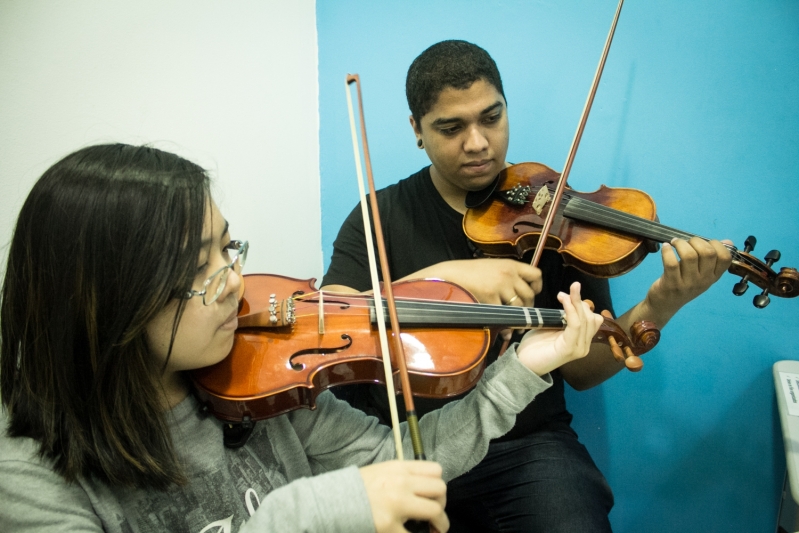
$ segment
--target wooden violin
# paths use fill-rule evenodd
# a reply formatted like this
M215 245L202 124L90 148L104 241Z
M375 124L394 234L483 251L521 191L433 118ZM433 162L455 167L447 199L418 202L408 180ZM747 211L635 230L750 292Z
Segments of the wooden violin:
M670 242L673 238L688 239L696 235L660 224L657 219L655 204L651 197L642 191L626 188L609 188L603 185L593 193L576 192L567 186L554 215L551 231L547 236L544 246L561 252L565 263L591 275L599 277L612 277L626 273L638 265L648 253L656 251L660 243ZM463 228L468 238L488 255L521 257L538 244L544 220L552 208L553 187L560 177L559 173L541 163L522 163L505 168L490 187L467 197L468 209L463 221ZM747 289L750 281L764 291L753 299L757 308L765 307L769 302L768 294L789 298L799 296L799 272L794 268L782 267L778 274L770 266L781 257L779 251L773 250L766 254L764 262L751 255L757 240L751 236L746 240L744 252L728 244L733 259L728 271L743 278L734 286L733 293L741 296Z
M384 383L374 301L370 295L323 293L314 288L315 279L303 280L268 274L245 275L245 289L239 312L239 326L230 356L215 365L191 371L197 395L216 417L232 422L253 421L278 415L302 407L313 408L318 393L337 384ZM413 395L442 398L459 394L473 387L482 375L486 355L497 332L505 328L529 329L533 328L558 329L565 327L564 313L560 310L479 304L469 292L454 283L437 280L420 280L394 283L398 316L402 326L401 339L404 347ZM620 358L638 369L642 363L638 357L656 346L661 334L652 323L635 323L629 336L607 316L593 341L611 345ZM395 372L395 386L400 393L402 388Z

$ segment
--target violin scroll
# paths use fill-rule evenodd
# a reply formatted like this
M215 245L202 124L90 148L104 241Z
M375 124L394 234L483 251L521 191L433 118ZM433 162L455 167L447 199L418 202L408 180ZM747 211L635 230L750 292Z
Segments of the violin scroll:
M799 293L799 272L796 268L782 267L778 274L770 267L782 257L778 250L772 250L767 253L764 262L751 255L757 242L755 236L750 236L746 239L744 251L733 251L733 261L728 270L733 274L741 276L742 280L735 284L732 291L737 296L741 296L746 292L750 281L764 291L760 294L756 295L752 301L756 308L765 308L770 302L769 293L781 297L796 297Z
M632 343L640 350L644 350L639 353L646 353L656 346L660 339L660 331L652 322L646 321L640 321L635 323L631 327L631 337Z
M644 367L640 356L654 348L660 340L660 330L650 321L640 321L632 324L629 337L615 321L611 313L607 310L603 310L600 314L604 317L604 321L596 335L594 336L593 341L608 344L615 359L623 363L631 372L638 372ZM592 300L583 300L593 312L594 306Z
M631 372L639 372L643 367L643 362L640 356L655 347L660 338L660 331L652 322L646 321L637 322L631 326L629 337L615 321L609 311L605 310L600 313L605 319L599 330L595 336L594 341L608 344L615 359L624 364Z

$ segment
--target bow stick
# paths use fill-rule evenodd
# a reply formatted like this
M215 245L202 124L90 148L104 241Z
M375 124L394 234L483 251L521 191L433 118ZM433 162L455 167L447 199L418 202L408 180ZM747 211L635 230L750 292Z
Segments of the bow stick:
M543 253L545 244L563 195L569 175L601 77L617 24L624 0L620 0L590 89L576 132L555 190L553 198L531 261L532 266L537 266ZM610 336L608 339L614 358L623 363L632 371L639 371L643 365L641 359L631 354L627 346L627 351L623 350L614 337ZM613 318L609 311L600 312L603 316L609 319ZM507 339L503 345L503 349L508 345Z
M392 340L406 411L406 417L413 447L415 459L424 461L425 457L409 379L389 270L369 154L359 75L347 75L345 84L356 166L366 242L372 281L375 308L383 358L386 384L398 459L403 460L402 449L392 371L383 311L383 301L375 261L363 182L351 94L349 86L354 83L357 89L360 125L366 171L370 195L370 202L378 251L383 278L383 286L393 335Z
M541 258L546 240L552 226L557 208L560 204L575 155L581 139L582 135L604 67L624 0L620 0L592 83L574 138L556 188L552 202L543 227L531 263L533 267L537 266Z

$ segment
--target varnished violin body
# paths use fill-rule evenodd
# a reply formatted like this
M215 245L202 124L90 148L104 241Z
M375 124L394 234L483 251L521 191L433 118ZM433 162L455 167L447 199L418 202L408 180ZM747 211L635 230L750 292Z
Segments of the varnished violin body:
M314 397L323 390L339 384L384 382L379 340L370 315L371 296L355 294L349 295L324 294L321 307L314 280L300 280L282 276L253 274L245 276L245 291L239 314L240 322L231 354L218 364L194 371L192 375L199 397L208 404L219 418L240 422L245 413L255 420L277 415L302 407L314 407ZM402 336L413 393L420 396L447 397L456 395L473 387L482 374L485 356L490 345L490 332L482 328L466 331L459 328L417 328L403 327ZM272 295L281 304L290 298L294 303L295 323L275 327L252 327L247 327L246 317L269 308ZM441 282L423 282L424 297L459 302L474 302L469 293L452 284ZM394 285L397 296L420 297L418 286L412 282ZM447 348L433 355L428 351L446 341ZM324 332L320 334L319 317L320 306L324 314Z
M467 236L488 255L520 257L536 246L540 236L540 229L552 206L551 202L545 202L538 211L534 206L534 196L544 187L554 187L560 175L556 171L540 163L523 163L505 168L500 175L496 190L490 199L481 205L470 208L464 218L463 227ZM545 246L561 253L565 263L591 275L599 277L619 276L635 268L650 251L642 238L610 230L606 227L583 222L569 217L567 209L571 202L566 202L558 209ZM565 197L586 199L592 202L651 221L657 220L655 203L648 194L634 189L610 188L603 186L595 193L579 193L567 187ZM509 200L506 191L515 191L524 201Z
M657 219L655 203L649 195L637 189L601 187L593 193L578 192L566 187L544 247L561 252L565 263L598 278L619 276L635 268L649 252L655 251L659 243L669 242L674 238L689 239L696 235L660 224ZM470 205L463 222L464 233L488 255L520 257L537 245L545 218L553 206L547 199L552 188L559 178L559 173L540 163L523 163L507 167L500 173L491 190L475 195L480 201L479 205ZM736 284L735 294L744 294L748 280L765 291L755 299L755 306L764 307L768 302L767 293L782 297L799 296L799 271L784 266L777 274L770 267L779 258L779 252L773 251L767 254L765 263L749 254L756 241L751 236L744 251L728 246L733 257L729 271L744 278L743 284Z
M253 421L278 415L301 407L314 408L316 396L325 389L340 384L385 382L375 319L374 299L368 294L319 293L313 285L314 281L264 274L245 275L245 288L239 312L239 324L230 356L215 365L191 372L197 395L213 414L224 420L239 422L248 418ZM455 284L438 280L420 280L395 283L394 288L413 395L442 398L457 395L473 387L482 374L492 335L502 328L564 328L564 313L559 310L477 304L469 292ZM622 359L639 370L641 363L637 356L649 351L659 341L659 331L650 323L636 324L629 335L607 317L593 341L617 345ZM400 384L395 373L395 387L401 392Z

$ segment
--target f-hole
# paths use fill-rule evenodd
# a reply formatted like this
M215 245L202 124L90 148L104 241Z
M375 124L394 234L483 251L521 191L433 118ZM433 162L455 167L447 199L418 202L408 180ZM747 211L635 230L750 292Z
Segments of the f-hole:
M347 334L342 334L341 338L346 342L338 347L325 347L305 349L296 352L289 357L289 364L292 369L296 371L302 371L305 367L304 363L297 362L294 360L306 355L321 355L338 353L348 349L352 345L353 341L351 337Z
M542 224L538 224L531 222L522 220L514 224L512 228L513 233L520 233L520 227L525 228L525 232L529 228L542 228L543 226Z
M325 305L340 305L342 310L350 309L351 305L348 301L329 300L325 297ZM301 301L313 304L318 304L320 300L316 299L304 299Z

